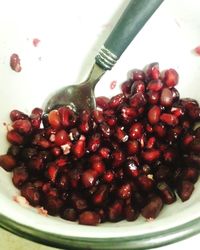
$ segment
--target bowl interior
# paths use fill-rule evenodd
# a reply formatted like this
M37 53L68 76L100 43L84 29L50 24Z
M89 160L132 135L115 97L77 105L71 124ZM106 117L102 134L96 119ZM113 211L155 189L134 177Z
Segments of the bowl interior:
M118 0L114 2L103 0L99 2L90 0L80 1L49 1L47 9L47 1L24 1L20 0L15 3L8 1L0 8L0 23L4 23L0 28L0 105L1 109L0 116L0 154L5 153L8 146L5 138L6 130L5 123L9 124L9 112L13 109L18 109L28 113L35 107L42 107L50 93L68 84L81 82L85 78L91 67L96 54L114 25L118 17L126 6L128 1ZM180 78L178 88L182 97L192 97L200 101L199 83L200 79L200 57L192 50L200 44L200 21L199 17L200 5L198 1L181 0L181 5L172 0L165 1L124 53L112 71L106 73L97 85L96 90L96 96L112 96L119 92L120 83L127 79L127 72L134 68L143 68L146 64L159 61L161 69L174 68L179 72ZM96 237L113 237L137 235L143 235L150 232L157 232L181 225L200 216L199 204L200 188L200 181L195 185L196 189L191 199L183 203L179 200L173 205L165 206L160 215L155 221L148 222L141 218L134 222L106 223L94 228L83 226L54 217L50 216L45 217L39 214L36 209L23 207L14 201L13 197L18 194L18 190L14 188L11 182L11 175L0 169L0 211L4 215L23 224L46 231L68 236ZM16 74L9 66L10 55L16 52L21 58L22 71ZM114 90L110 90L110 83L114 80L118 83ZM33 45L33 39L39 39L38 47ZM24 8L20 8L23 3ZM13 5L11 9L9 4Z

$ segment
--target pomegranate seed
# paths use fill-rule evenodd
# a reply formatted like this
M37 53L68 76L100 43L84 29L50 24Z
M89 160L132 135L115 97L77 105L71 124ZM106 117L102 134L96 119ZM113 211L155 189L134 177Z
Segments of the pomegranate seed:
M143 191L149 192L153 189L154 181L152 179L145 175L139 175L137 181L138 179L138 183L140 187Z
M154 125L152 124L157 124L160 118L161 110L159 106L155 105L148 111L148 120L150 123L150 124Z
M86 211L82 212L79 216L79 220L78 218L79 224L88 225L94 226L100 223L100 217L97 213L90 211Z
M190 118L194 121L199 121L200 119L200 107L195 107L191 108L189 111L188 109L188 114Z
M103 176L103 180L107 183L112 183L113 179L114 179L114 175L113 171L109 170L107 170Z
M159 159L161 154L159 150L157 149L150 149L142 152L142 157L145 161L150 163L155 161Z
M112 152L111 157L113 159L112 161L112 165L115 169L115 167L119 167L124 161L125 160L125 156L123 152L120 150L116 150Z
M48 166L46 175L49 180L54 183L56 180L56 179L58 172L59 169L57 165L53 162L52 162L48 164Z
M83 211L87 209L88 207L87 201L84 199L78 196L75 196L72 198L72 202L75 209L80 212L81 211Z
M119 105L123 103L125 98L124 94L119 94L115 96L110 99L109 103L109 107L113 109L117 108Z
M72 110L68 107L60 107L58 110L60 122L63 127L67 128L75 124L76 122L76 116L73 110Z
M92 116L96 123L100 123L104 121L103 112L104 111L99 110L95 110L92 112Z
M45 208L48 212L48 214L53 215L57 215L62 209L63 205L63 201L60 199L56 197L47 197L45 205Z
M168 183L162 182L161 182L157 184L157 187L159 191L164 203L167 204L171 204L175 202L176 201L176 197L174 192L172 190L167 184Z
M55 134L55 141L54 141L57 146L60 146L65 144L69 142L69 137L67 133L64 129L60 130Z
M177 71L173 69L169 69L165 71L164 74L163 80L166 85L171 88L171 87L175 87L173 86L177 85L179 78L179 76L177 72L175 72Z
M60 116L58 110L53 110L49 112L48 116L48 120L49 124L53 127L51 128L59 129L61 126L61 121Z
M20 63L20 59L18 55L18 54L15 53L11 55L10 60L10 65L11 69L15 71L16 72L20 72L22 69Z
M150 137L146 143L146 147L147 149L151 149L155 146L156 140L156 138L154 137Z
M31 158L28 163L28 165L29 169L30 169L37 172L42 170L44 165L43 162L42 158L41 158L37 156L36 156L32 158Z
M108 138L106 137L110 137L111 133L111 130L108 124L104 122L100 124L99 127L100 131L102 135L102 136Z
M170 89L168 88L163 88L161 94L160 99L160 103L162 106L169 107L172 105L173 101L173 95Z
M77 142L73 145L72 150L74 155L78 158L84 157L83 156L85 153L85 137L83 136L81 136Z
M158 137L163 138L166 134L166 127L162 124L156 124L153 128L153 130L156 134Z
M130 93L131 93L131 95L135 94L136 93L140 93L138 92L144 93L145 91L145 84L143 81L139 80L136 80L138 81L134 81L132 85Z
M21 190L21 195L25 197L32 206L38 206L40 203L40 199L41 199L39 191L32 185L30 184L26 184L28 185L23 186Z
M159 214L163 206L163 204L162 199L158 196L153 196L149 201L145 207L143 209L142 207L141 213L144 218L145 216L145 218L150 220L151 219L155 219Z
M143 107L147 102L147 101L143 93L139 92L137 93L136 93L129 98L129 103L131 107L136 108Z
M89 139L88 144L87 142L87 147L90 152L93 152L97 151L100 146L101 142L100 138L100 134L98 133L96 133L92 135Z
M128 136L124 130L124 127L116 127L115 134L115 135L119 142L126 142L128 140Z
M82 175L81 178L82 183L85 188L87 188L91 187L95 184L97 177L97 173L96 171L92 169L87 169L89 170L85 170Z
M99 107L104 110L104 109L108 108L108 104L110 100L110 99L104 96L99 96L101 97L96 97L96 103L97 107Z
M100 175L104 173L105 169L105 165L103 161L95 161L91 164L91 168L97 172L95 173L98 173Z
M185 113L185 111L183 107L176 107L172 106L170 112L178 118L183 116Z
M168 125L172 126L176 126L178 123L178 118L174 115L166 113L163 113L162 115L161 113L160 120Z
M137 177L138 176L140 172L138 166L139 164L133 159L129 160L127 160L125 165L125 169L128 174L133 177Z
M198 181L199 174L199 170L198 172L197 168L193 167L187 167L185 168L184 168L181 174L181 178L184 180L191 181L192 183L196 183L197 179Z
M149 90L146 94L148 103L152 104L153 105L159 104L158 103L160 99L160 92Z
M12 171L16 165L16 161L14 157L13 156L8 154L3 154L5 155L0 155L0 166L7 171Z
M108 207L108 219L112 222L116 222L120 220L121 219L123 206L122 202L120 200L116 200L115 202Z
M43 110L39 108L36 108L32 110L30 118L31 120L31 124L34 129L39 129L40 127L40 125L41 123Z
M129 79L129 80L126 81L122 83L121 88L122 91L125 96L129 96L131 92L131 88L133 83L133 81Z
M12 122L13 120L13 122L20 119L28 119L28 115L27 115L24 113L18 110L12 110L10 113L10 118Z
M133 81L140 80L145 80L145 75L144 71L143 71L139 69L135 69L133 70L132 70L131 74L131 78Z
M142 137L143 130L143 126L142 124L138 122L139 123L134 123L129 130L129 135L131 139L138 139Z
M19 119L15 121L14 121L12 125L13 129L18 132L24 134L28 134L31 130L32 127L30 121L25 119Z
M156 63L152 63L149 65L148 66L146 70L146 74L148 79L155 80L159 79L160 76L159 65L156 61Z
M163 88L163 83L159 80L151 80L147 85L147 90L154 91L158 92L159 91Z
M140 146L138 141L136 140L129 140L128 142L127 140L126 147L127 151L129 155L132 155L137 153L138 151L139 153Z
M28 173L27 169L23 166L18 166L20 167L16 167L13 171L13 175L12 180L13 184L17 187L21 187L26 181L28 181L29 176Z
M63 211L62 216L62 218L66 220L72 221L76 221L78 219L78 215L75 209L73 208L67 208Z
M192 193L194 190L194 184L191 182L186 180L182 180L184 181L181 181L177 187L177 192L179 196L183 202L189 199L192 194Z
M17 132L13 130L9 131L7 133L7 139L11 144L18 145L22 145L24 143L24 139L22 135L21 135Z
M134 208L130 205L126 206L125 205L123 212L124 216L127 221L135 221L139 216L139 212Z
M131 196L132 192L130 183L126 183L124 184L119 187L118 194L119 198L123 199L127 199Z
M110 154L111 150L110 149L106 147L101 147L103 148L100 148L98 152L101 157L105 159L109 159L110 158Z
M108 193L108 189L107 185L103 184L99 186L97 190L94 194L92 198L93 203L96 205L103 205L106 199L107 199Z

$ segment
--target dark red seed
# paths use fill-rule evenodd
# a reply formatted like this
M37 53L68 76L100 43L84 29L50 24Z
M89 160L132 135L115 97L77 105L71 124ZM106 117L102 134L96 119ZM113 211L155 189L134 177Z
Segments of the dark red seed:
M152 63L147 66L146 71L146 75L148 79L155 80L159 79L160 76L159 65L156 61L155 63Z
M69 142L69 136L67 132L63 129L59 130L55 135L55 139L54 141L57 146L61 146Z
M121 88L122 91L125 96L126 96L130 95L131 91L131 87L133 83L134 82L130 79L122 83Z
M150 149L142 152L142 156L143 160L150 163L155 161L159 159L161 154L160 150L156 149Z
M145 80L145 75L144 71L143 71L139 69L135 69L131 71L130 76L133 81L140 80Z
M66 208L62 213L62 218L66 220L72 221L76 221L78 219L78 215L75 209L73 208Z
M82 183L85 188L89 188L93 186L95 184L97 177L97 173L96 171L92 169L87 169L89 170L85 170L82 174L81 179Z
M126 144L127 153L130 155L137 154L135 153L139 152L140 146L139 142L136 140L128 140Z
M176 70L173 69L169 69L165 71L164 74L163 80L166 85L171 88L178 84L179 76Z
M191 141L190 143L185 143L185 139L184 141L184 145L188 145L189 147L189 149L191 152L198 153L196 154L200 153L200 138L194 138L191 134ZM186 141L188 142L188 140Z
M76 121L74 120L75 116L74 112L68 107L60 107L58 110L60 121L61 125L66 128L67 128L74 124Z
M159 80L151 80L147 85L147 90L152 91L156 91L156 92L160 91L163 87L163 83Z
M118 190L118 194L119 198L123 199L127 199L131 197L132 191L131 184L129 183L124 183L126 184L122 184L119 188Z
M126 160L125 165L125 171L129 176L136 177L138 176L140 172L139 167L139 162L137 162L137 159L133 158L135 159L130 159Z
M147 140L146 145L146 149L151 149L155 146L156 140L156 138L155 137L151 137Z
M100 215L99 217L98 213L90 211L86 211L82 212L79 216L79 219L78 220L79 224L94 226L100 223L101 222L100 219Z
M192 182L185 180L181 181L177 186L177 192L179 196L183 202L189 199L192 194L194 190L194 184Z
M55 215L59 214L62 209L63 205L63 201L60 199L56 197L46 197L46 201L44 206L45 208L48 212L48 214L53 215Z
M123 203L119 200L115 200L113 204L111 204L108 208L108 219L112 222L116 222L120 220L122 215L123 209Z
M134 81L131 88L131 95L132 95L139 92L144 93L145 91L145 83L143 81L139 80L135 81Z
M36 206L40 205L40 201L41 197L39 192L36 187L35 188L32 184L28 184L24 186L21 189L21 195L25 197L32 206Z
M105 165L103 161L95 161L91 163L91 168L96 171L97 174L102 175L104 173L105 169Z
M175 115L167 113L163 113L162 115L161 113L160 119L161 121L170 126L176 126L178 123L179 122L177 117Z
M76 197L72 197L72 202L74 207L78 212L86 210L88 207L88 205L86 199L82 198L78 196Z
M125 154L120 150L117 150L113 151L111 155L112 161L112 166L115 168L120 166L125 160Z
M94 120L96 123L100 123L104 121L103 111L97 109L92 111L92 116Z
M56 157L60 156L62 153L62 149L60 147L56 146L52 148L51 149L51 154Z
M99 186L98 187L98 188L96 192L94 194L92 198L93 205L94 203L96 206L103 205L108 196L108 186L104 184L103 184Z
M161 94L160 99L160 103L162 106L169 107L172 105L173 101L173 96L172 91L168 88L163 88Z
M58 172L59 169L55 162L52 162L48 164L47 169L46 175L49 180L54 183L56 180L56 179Z
M161 111L160 107L156 105L155 105L149 109L148 114L148 120L150 123L150 124L154 125L152 124L157 124L160 119Z
M34 108L31 113L30 119L32 127L35 129L39 129L41 124L43 110L39 108Z
M158 196L153 196L146 205L142 208L141 212L142 216L149 220L154 219L158 216L160 212L163 207L163 203L162 199Z
M63 174L60 176L59 177L57 181L57 185L59 189L63 189L66 190L69 186L69 179L68 174Z
M144 106L147 102L145 95L141 92L137 92L139 93L136 93L129 98L129 103L131 107L139 109L137 108L139 108Z
M30 169L37 172L42 170L44 165L43 162L42 158L37 156L36 156L32 158L31 158L28 163L28 165L29 169Z
M103 148L100 148L98 152L101 157L105 159L109 159L110 158L111 150L110 149L106 147L101 147Z
M85 152L85 137L83 136L81 136L77 142L73 145L72 150L73 154L78 158L80 158L84 156Z
M114 175L113 171L109 170L108 170L104 173L103 177L103 180L107 183L112 183L112 182L114 179Z
M18 145L22 145L24 142L24 137L17 132L13 130L9 131L7 133L7 140L12 144Z
M143 125L141 123L137 122L138 123L135 123L130 127L129 132L129 137L132 139L138 139L142 137L143 129Z
M61 126L61 121L60 116L58 110L53 110L49 112L48 117L48 121L52 128L59 129Z
M146 94L148 103L150 103L152 105L158 104L158 103L160 99L160 92L149 90Z
M189 108L188 113L189 117L194 121L199 121L200 119L200 107L194 107L190 109Z
M119 94L115 96L110 99L109 103L109 107L113 109L117 108L119 105L123 103L125 98L124 94Z
M99 129L102 135L102 136L107 138L111 136L111 130L108 124L104 122L99 125Z
M182 107L180 107L172 106L171 110L169 111L178 118L184 116L185 112L185 109Z
M152 179L145 175L140 175L137 180L140 187L143 191L147 192L151 192L153 188L154 184L154 181Z
M91 152L96 152L100 146L101 142L100 135L99 133L96 133L92 135L91 136L88 141L87 145L87 149Z
M24 134L28 134L31 130L32 127L30 121L25 119L19 119L15 121L14 121L12 125L13 129L18 132Z
M16 165L16 158L15 160L14 156L7 154L3 154L5 155L0 155L0 166L7 171L12 171Z
M181 179L189 181L193 182L191 183L196 183L196 180L197 182L199 176L199 172L197 168L189 166L189 167L184 168L181 174Z
M139 214L138 210L137 210L130 205L126 205L123 209L123 213L126 220L129 221L135 221L139 216Z
M124 128L124 127L119 126L115 128L115 136L119 142L123 142L122 143L127 141L128 140L128 136L125 131Z
M153 128L153 130L158 137L163 138L166 134L166 127L162 124L155 124Z
M27 170L26 167L22 166L18 166L20 167L16 167L13 171L12 181L15 186L19 188L20 187L26 182L28 181L29 175Z
M96 103L97 107L99 107L104 110L104 109L108 108L108 104L110 100L109 98L104 96L99 96L101 97L96 97Z
M176 200L176 196L172 189L168 186L166 182L159 182L157 185L157 187L162 198L164 203L167 204L171 204L175 202Z
M12 110L10 113L10 118L12 122L13 120L13 122L19 119L27 119L28 117L29 116L24 113L18 110Z

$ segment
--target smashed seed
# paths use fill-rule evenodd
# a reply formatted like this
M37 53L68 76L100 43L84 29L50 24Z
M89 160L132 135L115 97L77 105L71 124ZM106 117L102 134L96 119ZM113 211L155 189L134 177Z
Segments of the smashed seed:
M44 216L48 216L48 212L45 208L44 210L44 207L37 207L37 212L42 215Z
M66 155L70 153L71 146L69 144L65 144L61 146L62 150L63 150L63 154Z
M55 134L51 134L50 138L48 139L52 142L56 141L55 140Z
M154 178L153 174L148 174L147 177L152 180L154 180Z

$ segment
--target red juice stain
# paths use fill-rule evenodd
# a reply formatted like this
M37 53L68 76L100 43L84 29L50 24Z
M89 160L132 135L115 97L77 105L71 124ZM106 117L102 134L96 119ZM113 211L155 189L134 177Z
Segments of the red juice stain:
M194 52L198 55L200 56L200 45L198 46L195 48L194 47Z
M37 47L40 42L41 41L37 38L34 38L32 42L34 47Z
M117 83L116 79L115 81L114 79L110 84L110 88L111 90L115 88Z

